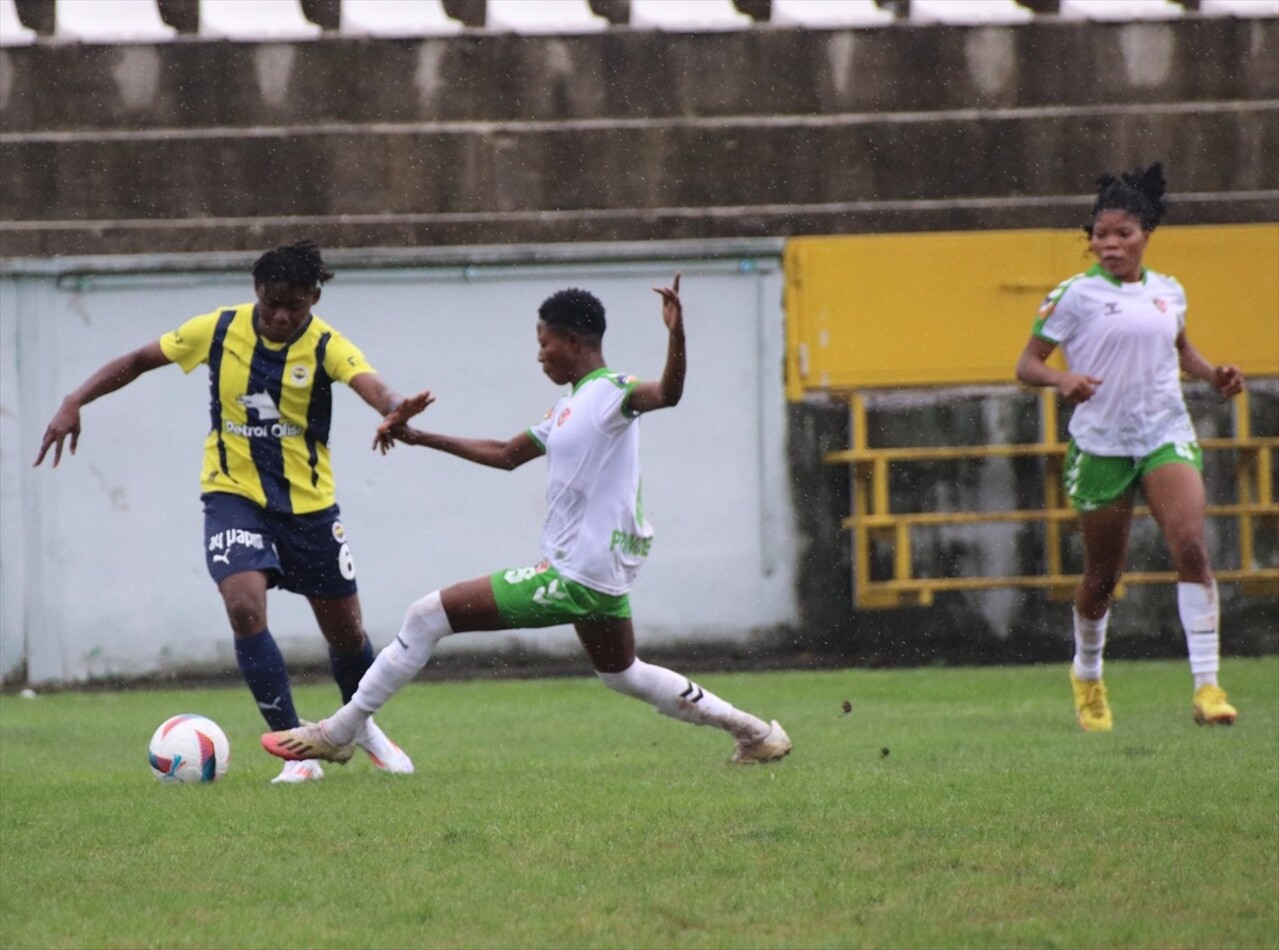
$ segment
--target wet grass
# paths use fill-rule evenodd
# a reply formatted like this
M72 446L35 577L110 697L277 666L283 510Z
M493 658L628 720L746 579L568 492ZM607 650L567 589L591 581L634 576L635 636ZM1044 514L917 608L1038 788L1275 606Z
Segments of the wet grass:
M1118 727L1110 736L1082 735L1073 724L1064 667L716 674L698 680L738 704L783 721L797 747L778 767L730 768L726 736L667 720L584 679L413 684L379 718L419 765L415 777L385 777L360 760L304 787L271 786L276 764L256 747L260 723L244 689L53 694L33 700L0 697L0 947L1274 947L1279 941L1279 658L1226 661L1223 680L1242 713L1233 729L1198 729L1191 720L1185 662L1109 663L1106 670ZM234 749L227 779L209 787L165 787L150 778L144 746L156 724L178 711L202 711L224 725ZM333 687L307 686L297 692L303 715L322 716L336 700Z

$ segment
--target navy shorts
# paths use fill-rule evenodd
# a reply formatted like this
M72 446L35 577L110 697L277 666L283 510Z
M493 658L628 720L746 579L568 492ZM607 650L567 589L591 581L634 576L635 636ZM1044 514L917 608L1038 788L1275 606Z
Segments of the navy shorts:
M306 596L326 599L347 597L357 592L355 568L337 506L313 513L299 515L269 511L243 497L223 492L203 494L206 566L216 584L230 575L246 571L261 571L267 574L268 584Z

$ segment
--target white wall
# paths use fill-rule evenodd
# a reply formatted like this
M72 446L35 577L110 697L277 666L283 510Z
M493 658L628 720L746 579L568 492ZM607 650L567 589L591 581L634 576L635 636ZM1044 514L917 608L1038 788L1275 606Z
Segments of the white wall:
M601 297L609 313L604 352L613 368L651 379L663 366L665 334L653 285L667 282L677 265L682 271L691 367L684 401L676 408L643 419L644 498L657 540L632 596L640 645L700 640L748 642L754 632L796 622L794 534L785 465L781 280L775 258L740 262L659 261L627 264L380 269L340 268L315 311L357 342L391 384L404 392L429 387L438 397L421 426L455 434L507 438L540 419L559 394L535 362L536 305L557 288L582 285ZM25 660L32 683L234 667L230 632L203 560L198 475L208 418L208 375L167 366L85 408L79 452L55 470L30 468L44 428L63 396L106 360L157 337L191 315L252 299L248 273L66 277L19 275L0 277L0 533L0 672L12 678ZM538 560L545 468L537 461L513 473L490 470L440 454L402 446L385 459L368 449L377 417L348 389L337 387L332 442L340 503L358 570L367 629L377 648L392 638L410 601L450 582ZM270 625L290 661L319 660L325 651L304 599L284 592L270 594ZM476 636L445 641L444 649L491 649L514 641L529 649L560 652L575 648L569 629Z

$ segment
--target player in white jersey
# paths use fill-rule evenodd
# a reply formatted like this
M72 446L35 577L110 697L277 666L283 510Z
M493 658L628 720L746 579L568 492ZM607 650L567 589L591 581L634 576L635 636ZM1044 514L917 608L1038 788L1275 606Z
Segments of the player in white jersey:
M572 624L601 682L614 690L649 703L661 713L697 725L714 725L733 735L736 745L731 761L742 765L779 760L792 746L783 728L740 710L678 673L637 659L628 593L654 537L643 511L640 484L638 416L677 404L682 396L686 369L684 328L677 273L671 288L658 288L669 342L661 379L647 383L609 370L603 357L604 307L592 294L575 288L558 292L541 304L537 326L538 360L554 384L572 386L540 423L506 441L451 437L412 429L405 424L431 399L427 392L408 399L379 427L375 445L385 451L397 441L443 451L480 464L510 470L545 454L548 461L547 510L543 528L541 559L534 566L500 571L431 593L411 606L397 636L378 656L351 700L325 721L263 735L265 750L287 760L347 761L362 724L425 666L439 640L454 633Z
M1238 714L1217 682L1219 662L1219 603L1205 539L1205 493L1202 477L1202 455L1181 392L1180 373L1209 382L1227 399L1243 391L1244 377L1234 365L1213 366L1190 344L1185 331L1186 298L1178 281L1143 267L1144 251L1165 210L1163 167L1157 163L1144 170L1101 177L1088 231L1097 266L1060 284L1045 300L1015 371L1019 380L1033 386L1051 386L1076 405L1070 423L1071 440L1066 457L1064 484L1079 518L1084 544L1084 568L1073 606L1075 653L1070 674L1079 725L1086 731L1110 731L1114 725L1102 676L1103 654L1112 595L1124 569L1135 489L1139 486L1169 547L1177 578L1177 598L1194 680L1193 713L1199 724L1233 724ZM1046 360L1058 345L1062 346L1069 370L1049 368Z

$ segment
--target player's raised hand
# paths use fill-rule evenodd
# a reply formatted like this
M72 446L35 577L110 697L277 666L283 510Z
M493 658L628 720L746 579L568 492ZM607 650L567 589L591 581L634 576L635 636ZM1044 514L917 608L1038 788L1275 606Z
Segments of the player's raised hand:
M396 440L396 431L405 425L410 419L424 411L435 399L429 391L422 391L404 399L387 414L377 428L372 447L384 454L392 448Z
M1244 390L1245 381L1242 373L1235 365L1223 364L1214 368L1213 373L1212 383L1224 399L1231 398L1240 394Z
M651 288L662 297L662 315L664 323L671 333L683 333L682 306L679 296L679 290L681 274L676 271L671 287L661 288L657 287Z
M64 402L49 424L43 436L41 446L32 467L41 465L50 447L54 447L52 467L57 467L62 455L64 440L70 437L70 453L74 455L76 451L81 427L79 407Z

